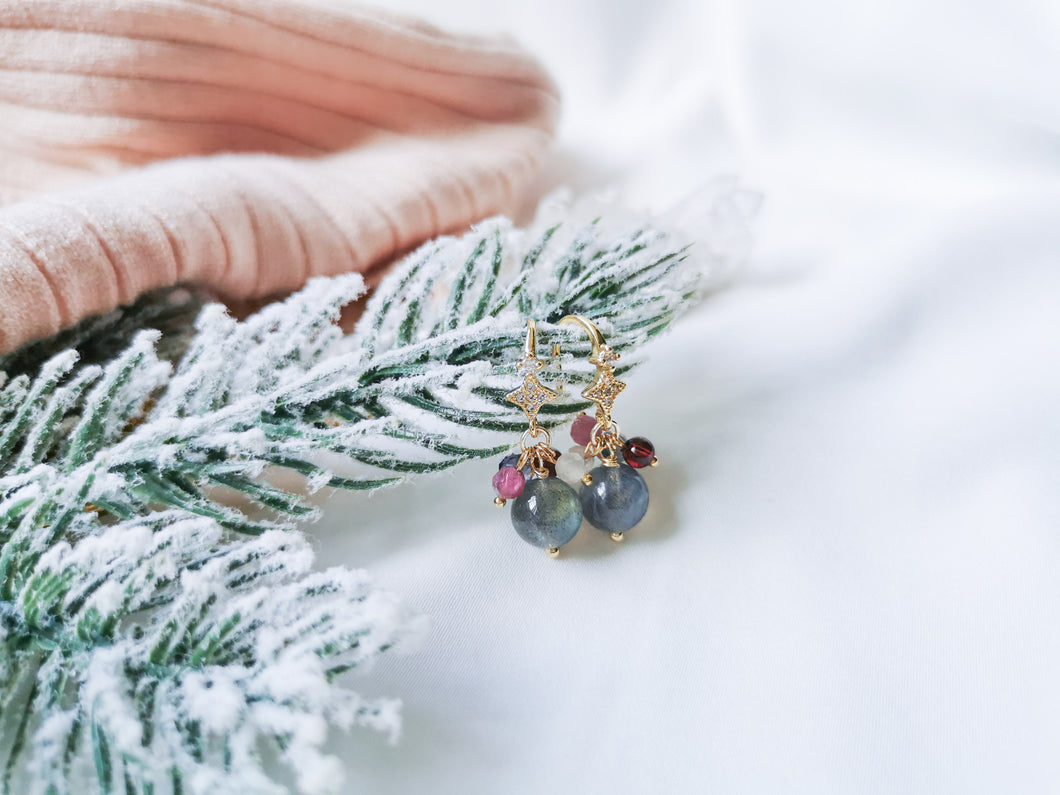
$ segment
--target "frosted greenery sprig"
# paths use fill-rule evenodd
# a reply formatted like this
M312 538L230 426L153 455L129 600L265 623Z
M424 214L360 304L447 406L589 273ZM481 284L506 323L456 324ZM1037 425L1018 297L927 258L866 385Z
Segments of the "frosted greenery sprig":
M498 218L462 237L438 239L409 256L375 291L352 335L344 336L335 322L341 309L364 291L360 276L319 279L240 323L217 304L202 307L190 336L179 320L199 305L185 293L161 295L5 358L0 400L0 746L3 792L84 792L87 779L101 792L284 792L265 769L270 754L291 769L298 792L339 791L342 766L320 750L329 726L367 725L397 734L397 701L362 699L344 685L340 674L418 636L418 623L360 573L341 568L317 571L300 523L318 513L313 493L335 487L368 491L508 449L522 416L503 396L510 390L526 317L533 317L575 356L586 355L585 343L552 324L566 313L584 314L600 321L614 347L628 353L665 329L740 248L728 245L693 256L673 235L642 221L615 234L603 222L579 223L564 209L525 232ZM747 221L739 191L726 191L712 205L726 231ZM574 399L542 411L543 424L563 422L583 406ZM564 376L573 387L588 380L567 356Z

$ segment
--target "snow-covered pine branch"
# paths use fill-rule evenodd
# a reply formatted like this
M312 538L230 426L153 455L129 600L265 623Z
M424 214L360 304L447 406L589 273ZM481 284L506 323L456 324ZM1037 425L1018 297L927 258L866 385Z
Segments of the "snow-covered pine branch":
M498 218L459 238L440 238L412 254L375 290L353 335L345 338L335 322L341 308L363 292L358 275L314 280L298 293L239 323L216 304L201 309L191 339L176 321L194 302L165 295L62 336L88 355L39 343L0 362L12 375L0 392L0 674L5 791L83 792L86 774L101 792L280 792L261 761L264 739L292 769L301 793L336 791L342 779L338 762L320 751L328 726L368 725L397 733L396 703L364 701L341 684L338 675L417 634L417 624L360 573L338 568L317 573L300 522L318 512L307 495L326 487L371 490L508 449L522 417L503 396L511 387L526 316L537 319L540 332L565 344L564 375L573 388L589 376L570 363L587 355L586 344L553 324L568 312L597 318L613 346L626 354L660 332L739 255L746 240L747 194L728 188L714 196L702 233L715 242L692 249L640 218L615 233L608 221L578 222L555 208L527 232ZM573 400L547 406L541 420L554 426L583 407ZM122 336L129 343L111 357L99 355Z

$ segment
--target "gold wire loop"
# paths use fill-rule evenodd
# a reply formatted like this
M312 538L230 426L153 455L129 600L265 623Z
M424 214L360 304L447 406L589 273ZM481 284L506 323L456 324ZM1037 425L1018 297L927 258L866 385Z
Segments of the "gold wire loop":
M554 466L560 454L551 445L551 435L547 428L535 425L524 431L520 439L521 453L517 465L520 470L525 466L529 465L536 476L541 477L548 477L550 473L549 466ZM531 442L540 436L544 436L543 441Z
M620 449L623 443L619 425L616 421L612 420L607 429L598 423L594 426L591 432L590 445L594 446L596 445L607 446L608 441L613 441L618 443Z
M597 436L603 433L608 433L618 437L620 436L620 427L617 421L612 421L609 427L606 429L599 425L594 426L591 433L591 439L595 440Z
M528 440L536 439L539 435L544 435L544 444L551 447L552 438L548 429L542 426L535 424L523 432L520 441L520 447L524 450L542 442L528 443Z
M616 466L618 462L618 456L624 444L618 423L612 420L606 428L598 422L592 429L589 443L586 448L585 455L597 457L607 466Z

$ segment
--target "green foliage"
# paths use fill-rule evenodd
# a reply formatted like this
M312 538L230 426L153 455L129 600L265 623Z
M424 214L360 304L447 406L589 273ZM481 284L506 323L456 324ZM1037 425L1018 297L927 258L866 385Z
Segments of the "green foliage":
M301 524L318 513L310 494L325 487L369 491L509 449L524 420L503 395L512 388L527 316L536 318L541 338L562 343L570 395L589 378L572 360L588 355L588 342L554 323L568 312L596 318L628 368L634 350L668 326L694 295L707 262L689 263L684 248L651 227L611 236L594 223L579 227L552 225L530 236L499 219L460 238L440 238L409 256L372 295L353 335L344 337L335 322L342 307L362 292L357 275L314 280L298 293L239 322L218 305L203 306L190 335L180 321L200 302L190 293L160 295L4 358L0 410L0 707L5 792L86 792L85 779L99 792L284 792L264 771L263 746L291 768L302 793L339 790L341 768L320 750L326 726L367 725L397 733L396 702L363 700L344 685L340 673L415 636L417 624L362 574L339 568L316 572ZM585 406L575 398L544 407L542 422L555 426Z

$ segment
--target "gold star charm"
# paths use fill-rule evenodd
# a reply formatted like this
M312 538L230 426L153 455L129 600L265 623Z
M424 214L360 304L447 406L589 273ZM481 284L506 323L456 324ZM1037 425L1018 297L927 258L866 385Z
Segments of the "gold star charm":
M538 380L535 371L540 369L544 365L537 358L528 356L519 364L519 369L527 371L523 383L519 388L507 394L506 399L521 408L526 414L532 426L537 425L537 416L540 409L545 404L553 401L558 397L558 393L542 385Z
M613 370L599 370L596 378L593 384L582 392L583 397L594 402L598 406L600 417L605 417L609 420L616 398L625 389L626 384L615 377Z

